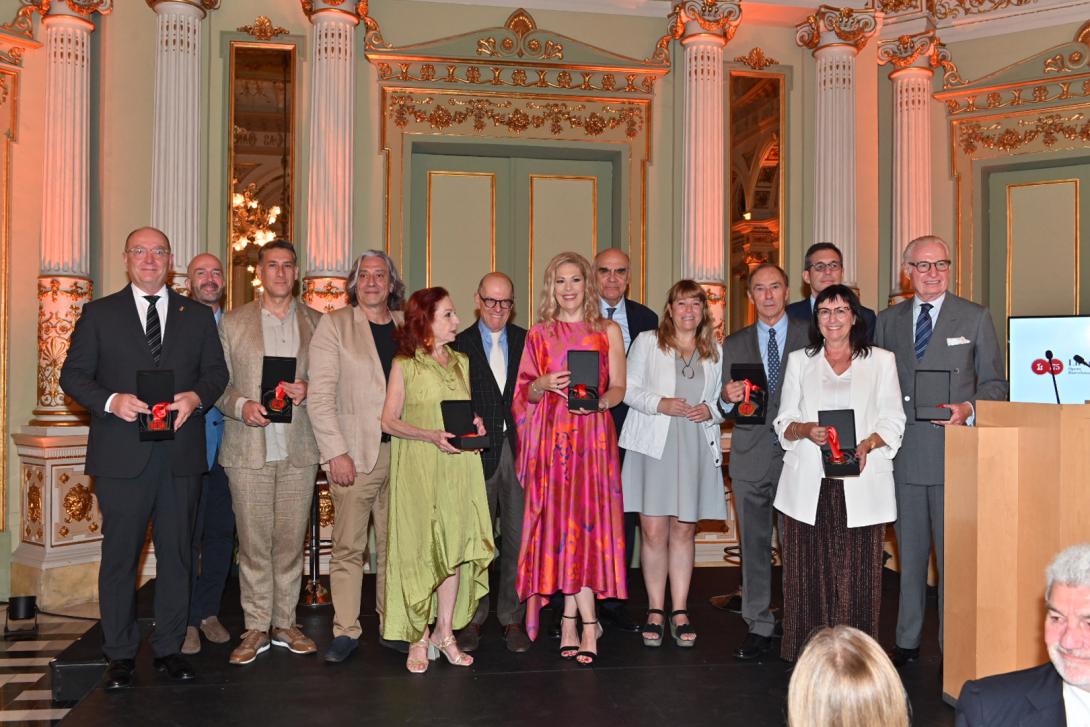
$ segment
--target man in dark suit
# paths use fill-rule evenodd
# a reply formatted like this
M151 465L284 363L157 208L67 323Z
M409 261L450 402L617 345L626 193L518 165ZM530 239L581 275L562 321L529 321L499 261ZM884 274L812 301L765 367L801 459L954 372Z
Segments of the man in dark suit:
M757 322L727 337L724 342L720 409L727 419L738 415L736 404L744 399L744 382L732 380L731 367L736 364L763 364L768 384L767 405L764 424L736 424L732 432L729 470L738 522L742 564L742 614L748 626L748 634L734 654L739 661L756 660L770 649L776 623L771 612L772 568L770 557L774 520L773 504L785 454L772 425L777 414L788 353L808 345L808 328L785 314L785 304L789 285L786 273L776 264L763 263L749 274L748 295L757 312Z
M165 283L172 266L170 243L161 231L147 226L134 231L126 239L124 257L131 285L85 307L74 331L59 383L65 392L91 413L85 471L95 477L95 489L103 519L103 538L99 580L100 605L105 655L111 660L104 686L108 691L130 686L141 634L134 615L137 567L151 518L157 565L155 604L155 630L151 638L155 667L177 680L193 679L193 669L178 653L186 632L188 616L191 536L202 474L207 470L203 412L212 407L226 386L228 373L211 309L174 293ZM174 415L174 440L139 441L137 418L151 415L150 403L136 397L138 370L172 370L176 395L168 408Z
M828 242L819 242L810 246L806 252L802 277L804 282L809 286L810 294L809 298L794 302L786 307L787 316L798 320L808 326L812 318L814 302L818 294L830 285L842 284L843 276L843 261L841 252L835 244ZM874 341L876 321L876 314L870 308L862 307L862 316L867 328L868 341Z
M912 240L903 253L904 272L911 281L915 297L882 311L877 322L875 344L895 353L907 421L902 446L894 461L897 510L896 530L901 578L896 641L891 657L896 667L918 658L924 616L928 565L933 542L939 577L938 591L939 641L941 647L943 630L944 498L945 426L973 424L976 399L1005 400L1008 394L1004 362L990 314L986 308L947 292L951 268L949 249L941 237L925 236ZM951 414L949 421L916 421L914 397L916 369L949 371Z
M626 297L630 279L630 260L627 254L618 248L607 248L596 256L594 262L599 292L601 315L617 323L621 329L626 351L631 347L631 342L642 332L657 329L659 322L658 317L651 309ZM624 601L617 599L608 599L602 602L600 618L622 630L637 632L642 628L627 615ZM638 513L625 512L625 562L630 566L632 561ZM629 408L622 402L610 410L619 436ZM620 449L622 464L626 450Z
M478 317L476 323L457 335L453 348L469 357L470 385L474 410L482 419L489 438L489 448L481 452L491 522L495 522L498 513L500 520L499 588L496 594L497 616L504 630L507 650L524 653L531 645L524 628L525 605L519 602L516 592L516 580L524 507L523 491L515 473L516 431L511 406L527 330L510 322L514 303L513 283L507 275L494 271L483 277L474 296ZM488 615L491 598L491 593L482 598L471 621L458 635L458 647L467 652L475 650L479 643L481 628Z
M1090 724L1090 643L1090 544L1083 543L1069 547L1058 555L1046 571L1046 615L1044 628L1045 640L1051 662L1040 666L966 682L962 689L957 706L956 727L1061 727Z

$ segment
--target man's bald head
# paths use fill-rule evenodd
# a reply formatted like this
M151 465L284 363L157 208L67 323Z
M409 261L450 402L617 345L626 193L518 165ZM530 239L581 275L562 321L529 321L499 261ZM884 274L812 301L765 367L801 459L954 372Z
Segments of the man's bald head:
M132 246L135 239L139 239L143 242L157 237L163 242L168 250L171 248L170 242L166 234L157 228L150 226L144 226L133 230L126 238L125 245L126 250Z
M509 276L501 272L495 271L485 275L481 280L474 298L480 318L491 331L499 332L504 328L512 315L514 302L514 288L513 283Z
M595 255L594 266L600 295L609 305L614 306L618 305L625 295L630 281L630 258L624 251L617 248L608 248Z
M193 258L187 267L186 286L192 298L215 309L219 309L225 287L225 282L223 266L218 257L210 253L201 253Z

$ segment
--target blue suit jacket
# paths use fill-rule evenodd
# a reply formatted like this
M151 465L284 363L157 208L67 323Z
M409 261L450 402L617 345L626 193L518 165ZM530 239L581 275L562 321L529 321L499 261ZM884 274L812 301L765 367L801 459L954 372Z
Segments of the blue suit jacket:
M205 413L205 433L208 468L211 470L215 464L223 435L224 421L224 417L222 413L217 407L213 406Z
M785 310L788 316L793 319L798 320L808 326L812 318L812 312L810 298L808 297L785 306ZM863 307L862 310L862 316L866 325L867 339L869 343L874 343L877 316L873 310Z
M1066 715L1061 679L1051 662L1037 667L965 682L957 704L956 727L1066 727Z

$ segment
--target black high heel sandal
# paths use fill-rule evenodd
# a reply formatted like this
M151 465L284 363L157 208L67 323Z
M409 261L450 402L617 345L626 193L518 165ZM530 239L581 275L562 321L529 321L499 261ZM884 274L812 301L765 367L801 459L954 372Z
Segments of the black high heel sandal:
M656 624L649 623L649 617L641 629L642 640L645 647L660 647L662 643L664 631L664 626L662 623ZM665 617L665 612L661 609L647 609L648 617L655 614ZM655 638L648 638L647 633L655 633Z
M576 653L576 662L583 666L593 666L597 656L597 652L583 651L581 650ZM602 632L597 620L591 621L583 622L583 626L591 625L595 625L598 629L597 635L600 637Z
M671 612L670 617L670 627L671 635L678 647L690 648L695 645L695 630L690 623L676 625L673 619L677 615L688 615L687 610L676 610ZM683 635L693 634L694 638L690 639L683 639Z
M578 644L574 645L561 645L559 648L560 657L566 660L571 660L576 658L579 647ZM561 614L562 619L578 620L578 616L569 616Z

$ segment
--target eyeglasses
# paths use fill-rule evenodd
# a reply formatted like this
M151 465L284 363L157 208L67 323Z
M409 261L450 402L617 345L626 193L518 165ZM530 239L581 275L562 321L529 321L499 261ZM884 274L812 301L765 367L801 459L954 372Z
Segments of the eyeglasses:
M156 259L163 259L171 254L169 248L158 247L154 248L134 247L126 250L127 253L136 257L144 257L145 255L150 254Z
M933 268L939 272L946 272L951 266L951 260L938 260L936 261L927 261L907 262L906 264L914 268L921 273L927 273Z
M836 272L842 268L842 264L836 261L832 261L827 263L820 262L809 265L809 269L813 270L819 273L823 273L827 271L832 272Z
M835 308L817 308L817 318L820 320L827 320L834 317L839 318L849 318L852 312L850 307L839 307Z
M487 297L483 297L481 300L485 307L490 309L494 308L498 305L502 310L508 310L512 308L515 301L511 299L496 299Z

